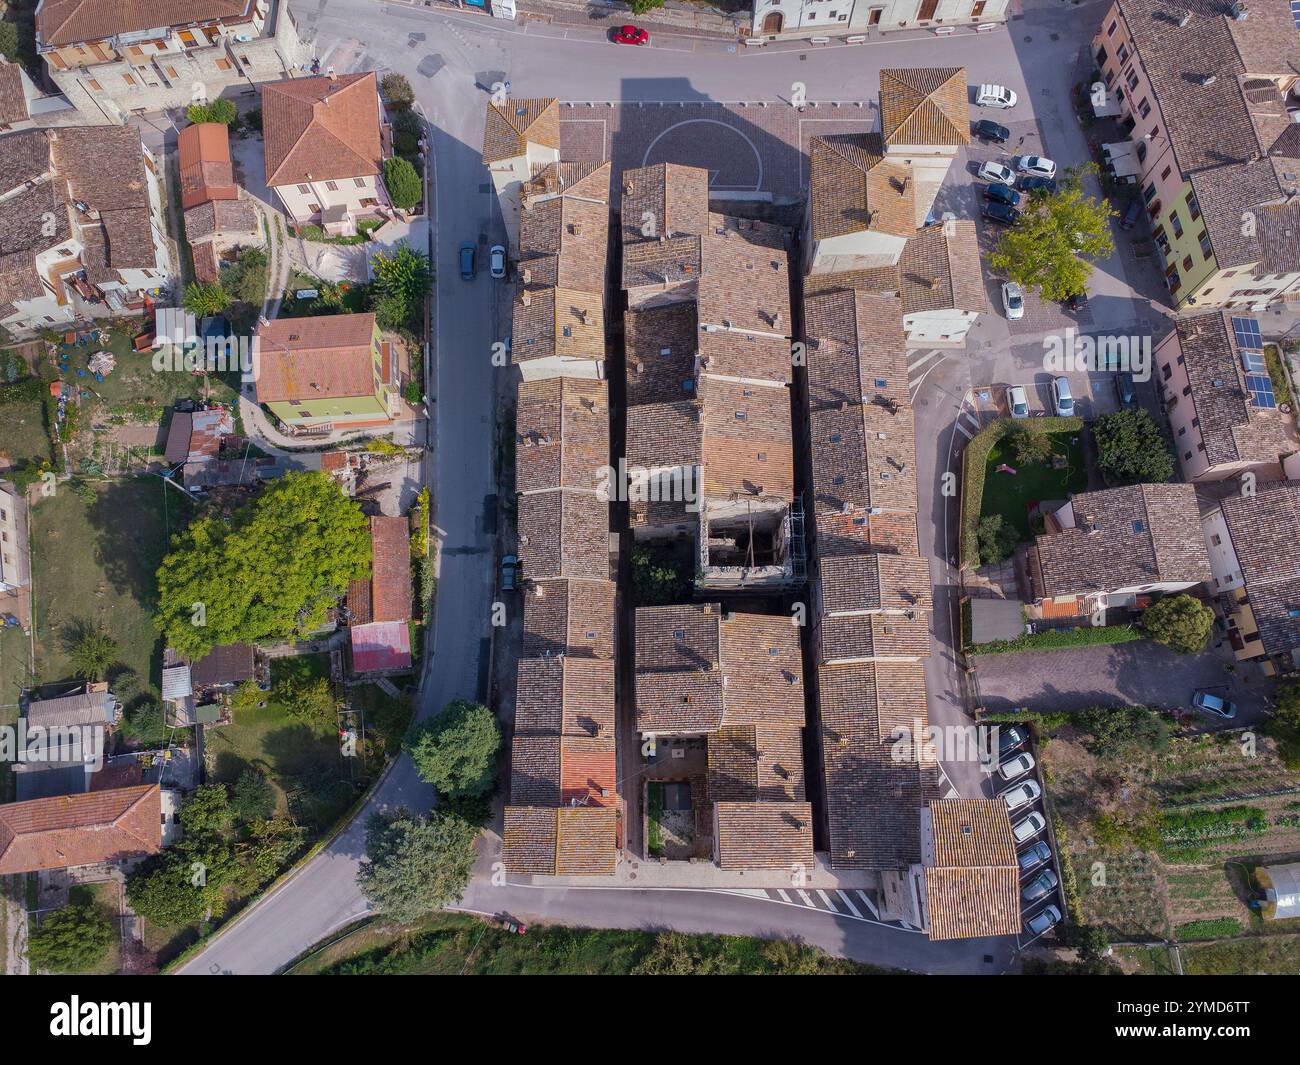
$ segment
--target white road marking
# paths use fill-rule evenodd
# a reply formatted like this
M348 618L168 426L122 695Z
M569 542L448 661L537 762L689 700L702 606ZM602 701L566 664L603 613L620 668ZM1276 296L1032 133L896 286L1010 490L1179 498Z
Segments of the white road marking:
M707 118L690 118L673 124L662 131L650 142L643 155L642 166L649 165L650 155L655 146L664 136L681 127L698 123L703 123L722 126L739 136L750 148L754 155L757 167L757 176L752 191L762 190L764 171L762 155L752 141L737 127L719 120Z
M775 889L778 895L782 901L786 902L790 902L792 901L783 889Z
M861 919L863 914L856 908L847 893L838 889L836 893L845 906L849 909L854 917Z
M816 909L816 906L807 892L801 889L796 889L796 892L802 900L805 906Z
M912 372L918 370L928 362L937 356L942 356L943 353L941 349L933 349L916 359L908 362L908 367L909 377Z
M830 898L825 891L818 889L817 892L818 896L823 900L830 911L835 913L839 913L839 911L834 905Z
M963 424L959 421L953 423L953 427L955 431L959 432L968 440L972 437L973 433Z
M877 909L867 894L862 889L857 889L856 893L875 919L880 917Z

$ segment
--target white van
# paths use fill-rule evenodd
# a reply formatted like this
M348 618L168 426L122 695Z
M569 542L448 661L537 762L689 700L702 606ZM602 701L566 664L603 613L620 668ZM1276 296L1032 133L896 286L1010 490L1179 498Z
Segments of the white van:
M1015 92L1004 86L992 84L984 84L979 87L976 100L977 105L1001 109L1009 109L1015 106L1018 98Z

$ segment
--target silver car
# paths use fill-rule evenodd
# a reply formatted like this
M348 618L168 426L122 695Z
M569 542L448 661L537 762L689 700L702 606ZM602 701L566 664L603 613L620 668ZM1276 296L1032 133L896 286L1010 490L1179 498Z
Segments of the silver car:
M1002 763L999 767L999 773L1004 781L1010 782L1031 771L1035 765L1035 758L1029 752L1022 752Z
M1034 936L1042 935L1061 921L1061 911L1054 905L1048 905L1036 915L1025 922L1025 931Z
M1009 811L1014 811L1040 798L1042 793L1040 785L1033 779L1025 781L1002 793L1002 797Z
M1040 840L1018 855L1019 868L1022 875L1029 872L1050 860L1051 856L1050 846L1046 842Z
M1046 896L1056 888L1058 881L1056 874L1052 869L1045 869L1022 889L1022 899L1026 902L1033 902Z
M1025 843L1043 831L1046 826L1045 817L1037 811L1032 811L1012 826L1013 837L1017 845Z

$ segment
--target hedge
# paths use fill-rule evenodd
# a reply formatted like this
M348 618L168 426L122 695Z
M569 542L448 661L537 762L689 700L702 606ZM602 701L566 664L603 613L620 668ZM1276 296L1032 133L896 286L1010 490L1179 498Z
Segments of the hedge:
M984 481L988 456L994 445L1014 427L1023 423L1033 430L1046 433L1077 432L1083 427L1082 417L1066 417L1047 416L1034 418L1028 421L1003 418L995 420L974 435L963 450L962 461L962 476L960 549L962 565L975 569L980 567L977 530L981 515Z
M1130 625L1114 625L1110 626L1084 626L1068 629L1053 629L1022 636L1013 640L999 640L967 647L967 654L999 654L1033 650L1067 649L1081 646L1122 643L1146 638L1143 633Z
M1175 933L1177 940L1182 941L1238 936L1242 930L1240 923L1234 916L1221 918L1198 920L1179 925Z

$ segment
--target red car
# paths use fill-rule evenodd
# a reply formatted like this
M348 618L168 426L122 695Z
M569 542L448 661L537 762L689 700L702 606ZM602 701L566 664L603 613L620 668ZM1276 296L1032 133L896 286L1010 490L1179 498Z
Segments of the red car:
M650 36L647 31L632 25L625 25L613 31L612 39L615 43L641 46L649 44Z

